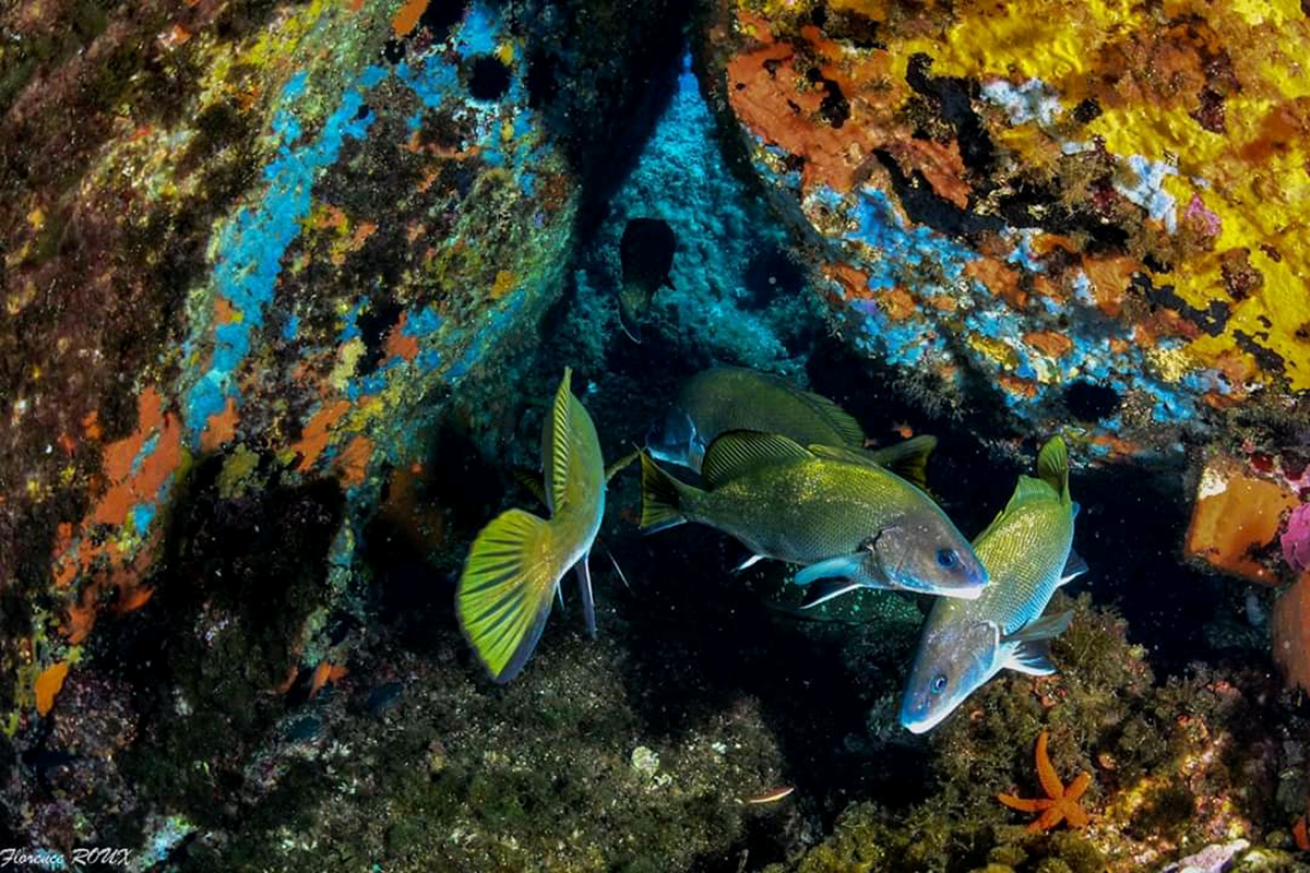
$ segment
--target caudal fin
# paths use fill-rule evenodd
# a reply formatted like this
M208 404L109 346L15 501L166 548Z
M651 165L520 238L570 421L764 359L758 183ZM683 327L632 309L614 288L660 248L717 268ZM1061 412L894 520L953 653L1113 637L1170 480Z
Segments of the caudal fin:
M642 515L640 526L643 531L651 533L681 524L688 521L682 509L682 490L687 487L657 466L644 450L641 454Z
M478 657L494 681L504 684L516 676L533 652L550 611L553 592L565 568L560 566L553 530L548 522L523 510L510 509L494 519L479 534L473 543L458 585L456 606L461 628Z

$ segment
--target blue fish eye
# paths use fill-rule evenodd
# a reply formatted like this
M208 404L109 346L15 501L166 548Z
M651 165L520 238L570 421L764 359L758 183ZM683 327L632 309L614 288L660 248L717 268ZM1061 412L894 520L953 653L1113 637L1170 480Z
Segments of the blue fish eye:
M947 677L943 674L939 674L932 679L930 686L930 690L933 695L939 695L945 690L947 683Z
M958 555L954 550L947 548L941 548L936 553L936 561L942 568L949 569L955 567L959 561Z

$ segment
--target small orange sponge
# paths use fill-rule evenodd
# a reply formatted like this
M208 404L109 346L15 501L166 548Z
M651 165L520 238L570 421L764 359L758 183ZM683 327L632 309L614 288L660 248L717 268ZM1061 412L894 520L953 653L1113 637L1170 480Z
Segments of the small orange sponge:
M1270 545L1275 540L1284 515L1298 504L1297 496L1279 483L1248 475L1238 462L1230 458L1218 457L1208 462L1203 472L1185 545L1185 553L1190 558L1200 558L1216 568L1257 583L1272 585L1279 583L1276 574L1254 558L1254 554Z

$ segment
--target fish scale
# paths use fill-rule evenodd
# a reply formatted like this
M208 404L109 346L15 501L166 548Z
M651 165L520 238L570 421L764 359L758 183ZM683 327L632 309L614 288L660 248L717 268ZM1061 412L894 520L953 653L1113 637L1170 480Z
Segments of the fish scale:
M943 610L939 621L988 620L996 622L1004 634L1014 633L1041 613L1056 589L1072 542L1073 522L1069 512L1052 496L1052 501L1031 507L1014 517L1010 522L975 544L975 552L994 578L1004 578L1007 584L988 586L980 597L973 601L942 601L938 606Z
M720 367L699 374L691 379L679 394L680 405L707 430L706 437L711 439L721 433L742 427L742 422L749 421L753 429L787 435L802 445L815 444L834 445L861 444L864 436L858 424L846 413L826 398L798 389L779 377L742 368Z
M906 491L910 486L892 474L870 467L865 468L814 459L779 469L767 469L738 478L706 494L705 499L687 506L690 519L714 519L716 527L738 538L758 553L775 555L789 561L806 564L839 554L856 551L872 530L877 530L905 515L914 496Z

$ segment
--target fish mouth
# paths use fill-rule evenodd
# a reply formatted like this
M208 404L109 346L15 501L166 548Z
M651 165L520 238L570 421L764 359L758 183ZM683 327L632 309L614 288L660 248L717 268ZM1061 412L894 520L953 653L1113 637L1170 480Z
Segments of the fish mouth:
M922 734L928 731L940 721L943 716L934 713L931 707L925 704L921 697L917 702L910 692L915 685L911 684L906 690L898 716L898 720L902 727L914 734Z
M903 712L899 719L902 727L914 734L921 735L929 731L941 722L950 711L934 713L930 712L920 717Z
M966 600L977 600L983 593L987 584L972 582L966 585L945 585L922 582L916 579L907 579L902 581L898 587L910 592Z
M987 581L962 587L949 589L942 591L942 596L948 596L966 600L975 600L981 597L986 587Z

